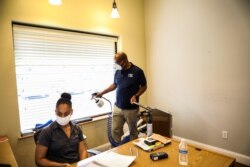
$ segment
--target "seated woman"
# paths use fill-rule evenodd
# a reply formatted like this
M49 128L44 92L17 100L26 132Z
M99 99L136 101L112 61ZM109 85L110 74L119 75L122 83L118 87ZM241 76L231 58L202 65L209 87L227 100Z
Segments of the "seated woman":
M67 93L62 93L59 99L56 104L56 111L55 109L56 117L56 121L55 121L47 127L43 129L38 139L35 152L35 161L38 166L62 167L66 166L70 166L70 164L77 162L80 160L87 158L87 149L86 144L83 138L83 134L81 129L70 121L70 118L73 112L71 99L71 95Z

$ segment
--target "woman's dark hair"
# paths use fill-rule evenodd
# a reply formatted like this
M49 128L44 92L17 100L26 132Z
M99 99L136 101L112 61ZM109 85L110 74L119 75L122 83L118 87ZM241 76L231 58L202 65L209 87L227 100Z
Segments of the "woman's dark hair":
M61 104L66 104L70 106L71 107L72 107L71 96L71 94L67 93L62 93L60 98L58 100L56 104L56 108L57 107Z

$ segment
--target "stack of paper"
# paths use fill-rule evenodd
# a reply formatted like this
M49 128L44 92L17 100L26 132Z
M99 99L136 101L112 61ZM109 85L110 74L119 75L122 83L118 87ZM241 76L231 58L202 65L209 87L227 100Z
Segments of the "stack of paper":
M109 167L127 167L134 161L136 157L134 156L121 155L114 152L106 152L108 153L104 156L98 158L94 160L97 164L99 164Z
M171 139L165 137L161 135L153 133L150 137L151 138L152 138L161 142L166 145L167 144L171 142Z
M91 156L92 160L90 162L86 163L78 163L78 167L127 167L134 161L136 157L134 156L121 155L117 153L110 151L106 152L105 152L92 157ZM86 159L87 160L90 158Z
M146 139L144 138L140 138L136 141L135 141L132 143L146 151L151 151L161 148L170 143L171 143L171 139L166 138L158 134L153 134L149 137L152 138L157 141L155 144L151 145L147 145L145 142Z

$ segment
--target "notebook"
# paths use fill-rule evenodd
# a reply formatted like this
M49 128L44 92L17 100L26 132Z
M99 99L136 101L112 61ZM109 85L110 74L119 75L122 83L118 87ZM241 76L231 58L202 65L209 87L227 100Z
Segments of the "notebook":
M146 151L153 151L163 147L166 146L166 145L171 143L171 139L167 138L165 138L165 137L158 134L153 134L149 137L151 138L157 141L153 144L152 145L146 144L148 139L149 138L140 138L136 141L133 142L133 144L134 144L142 149Z

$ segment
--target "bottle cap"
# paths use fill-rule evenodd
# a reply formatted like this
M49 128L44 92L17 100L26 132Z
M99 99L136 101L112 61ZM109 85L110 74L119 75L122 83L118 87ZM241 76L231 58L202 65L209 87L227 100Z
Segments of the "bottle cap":
M182 138L181 141L182 142L186 142L186 140Z

